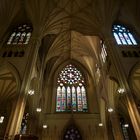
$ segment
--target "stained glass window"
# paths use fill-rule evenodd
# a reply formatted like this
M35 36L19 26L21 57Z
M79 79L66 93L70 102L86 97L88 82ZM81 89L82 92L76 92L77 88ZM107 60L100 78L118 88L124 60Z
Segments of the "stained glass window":
M13 29L13 31L7 42L7 46L8 45L14 44L12 45L21 44L28 44L28 43L30 39L32 30L31 26L27 25L28 24L24 24L22 25L21 25Z
M64 138L62 139L67 140L82 140L82 136L80 134L79 130L73 126L70 126L66 131L64 135Z
M121 116L120 121L120 123L122 131L124 138L124 140L130 140L128 131L129 127L129 124L125 123L124 117L123 119Z
M56 108L56 112L87 112L87 99L86 95L85 82L84 78L82 74L74 65L70 64L63 68L62 70L59 74L57 81L57 91Z
M29 113L24 113L24 115L22 121L20 130L20 134L26 134L27 126L28 119L29 117Z
M132 34L129 30L129 29L126 28L120 25L113 25L113 30L112 28L113 35L118 45L137 45L137 42Z

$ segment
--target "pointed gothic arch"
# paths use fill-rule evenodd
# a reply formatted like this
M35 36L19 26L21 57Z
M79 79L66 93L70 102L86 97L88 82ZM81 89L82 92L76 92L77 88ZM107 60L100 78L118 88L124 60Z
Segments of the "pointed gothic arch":
M11 33L7 41L7 45L24 45L22 44L27 45L28 44L32 33L32 29L33 30L31 25L30 25L26 23L27 24L20 24L14 28L13 28Z
M19 74L17 70L12 64L8 63L2 63L2 65L0 67L0 90L2 90L2 92L0 94L1 100L4 101L8 99L13 98L16 96L17 96L17 94L20 88L20 85L21 83Z
M71 64L67 64L61 71L58 76L57 81L57 87L56 108L56 112L87 112L88 109L87 104L86 90L85 83L86 85L84 77L78 68L74 65L70 63Z
M123 45L124 46L125 45L130 46L131 45L135 46L139 44L138 43L133 33L128 28L123 25L119 24L114 24L112 27L112 33L114 37L114 39L115 39L117 44L119 45Z

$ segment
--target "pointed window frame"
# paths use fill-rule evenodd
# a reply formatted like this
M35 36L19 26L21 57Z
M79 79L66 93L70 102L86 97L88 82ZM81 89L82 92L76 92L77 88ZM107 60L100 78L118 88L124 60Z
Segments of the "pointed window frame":
M10 36L7 41L7 45L27 45L28 44L31 37L32 31L33 30L31 26L32 25L26 24L22 24L14 28Z
M115 40L118 46L137 46L138 44L138 42L134 36L129 29L122 25L118 24L114 24L112 28L112 33Z
M85 78L84 78L82 73L78 70L76 66L72 64L68 64L62 69L58 76L57 80L57 84L56 95L57 93L56 100L56 112L88 112L87 97L86 86L85 82Z

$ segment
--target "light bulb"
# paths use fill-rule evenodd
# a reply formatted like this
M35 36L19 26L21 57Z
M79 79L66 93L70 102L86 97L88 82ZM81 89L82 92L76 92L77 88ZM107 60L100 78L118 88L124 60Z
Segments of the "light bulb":
M4 116L1 116L0 119L0 123L3 123L4 119Z
M37 108L36 110L37 112L41 112L41 108Z
M99 126L103 126L103 124L101 123L98 124Z
M29 90L28 93L29 95L33 95L34 94L34 90Z
M108 112L113 112L113 109L112 108L108 108Z
M129 127L129 124L125 124L124 127Z
M47 125L43 125L43 127L45 130L48 126Z

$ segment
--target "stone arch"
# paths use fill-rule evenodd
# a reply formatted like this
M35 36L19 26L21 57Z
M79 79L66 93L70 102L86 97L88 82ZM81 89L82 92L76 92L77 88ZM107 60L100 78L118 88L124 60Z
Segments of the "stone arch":
M136 100L136 97L138 101L139 100L140 102L140 85L139 87L140 83L140 62L139 62L135 64L131 70L129 75L128 82L129 80L129 84L132 90L133 94L135 98Z
M79 68L79 69L83 75L84 75L88 91L87 89L87 99L89 102L87 103L91 102L89 110L91 110L88 112L98 112L97 101L96 93L92 91L95 91L95 86L92 75L90 73L81 63L73 59L69 59L71 60L62 61L60 64L60 62L55 64L54 66L53 64L50 71L50 66L48 71L46 70L45 70L47 74L47 78L44 82L46 86L43 90L43 91L47 93L44 93L43 95L45 99L46 107L51 107L49 106L53 107L51 109L49 108L45 110L52 111L54 114L55 110L55 104L53 103L52 105L52 101L54 102L56 96L56 83L57 77L59 73L62 69L63 68L68 64L70 63L74 65L78 68ZM97 106L94 108L93 110L93 106ZM44 73L44 77L46 76ZM92 86L90 85L91 83L92 85ZM50 94L51 93L53 94Z
M63 62L64 63L57 64L57 65L54 70L53 68L52 70L49 77L48 78L48 79L49 84L50 82L49 91L45 91L48 93L46 94L51 93L52 93L51 95L47 95L49 99L45 99L50 101L49 102L51 103L48 103L51 105L47 105L45 106L50 106L52 107L49 111L55 112L55 105L54 101L56 96L56 83L57 77L59 73L62 69L63 68L68 64L70 63L74 65L79 68L79 69L81 72L85 77L85 79L87 87L87 97L89 109L89 112L98 112L97 98L95 92L94 93L95 89L94 90L95 86L90 86L89 82L94 84L93 78L90 74L88 70L80 63L72 59L71 60ZM53 88L51 87L53 84ZM50 100L51 98L52 100L51 102ZM94 106L95 108L92 107ZM52 103L53 101L53 105Z
M12 64L8 63L2 63L2 65L0 67L0 115L4 116L4 120L3 125L0 130L0 135L4 135L4 131L6 131L8 123L11 113L12 108L14 101L15 100L17 99L19 95L20 86L21 82L20 84L20 78L19 74L17 70Z
M0 100L5 101L7 99L11 99L15 97L16 96L18 96L18 91L19 93L21 83L19 74L17 70L12 64L8 63L5 64L4 63L1 67L0 65L0 86L1 84L0 89L1 90L0 97L1 97Z

